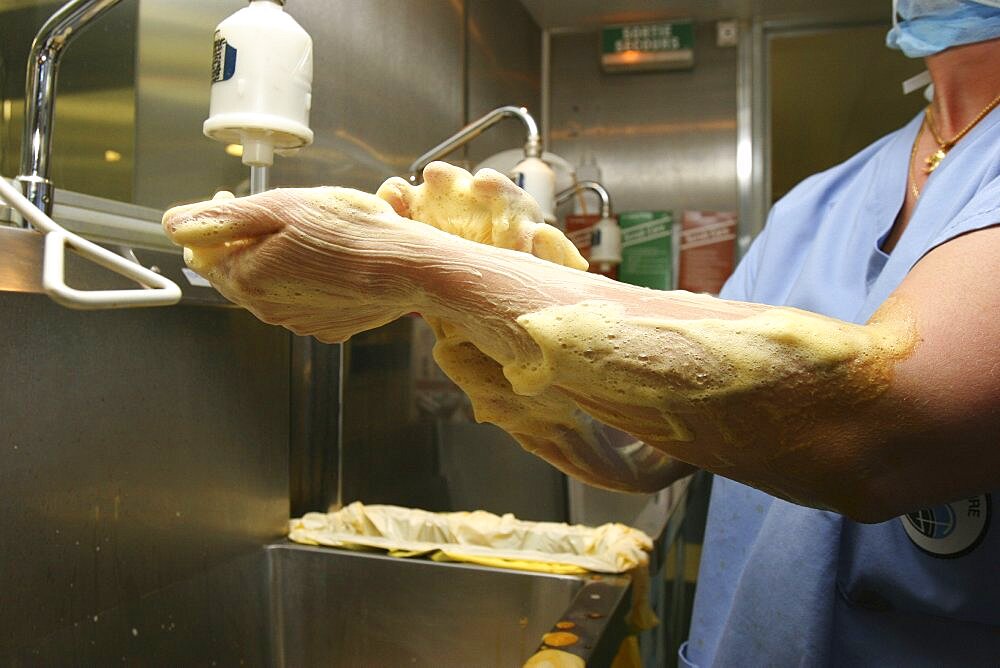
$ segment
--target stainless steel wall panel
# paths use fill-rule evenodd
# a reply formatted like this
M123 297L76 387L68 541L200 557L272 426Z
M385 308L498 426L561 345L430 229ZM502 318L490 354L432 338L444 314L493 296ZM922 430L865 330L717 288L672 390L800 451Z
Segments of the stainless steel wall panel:
M317 139L293 158L278 158L272 175L276 185L340 185L373 191L387 177L406 174L406 168L416 157L462 126L464 3L450 0L365 0L332 0L324 2L290 2L285 9L313 34L314 46L314 71L311 125Z
M387 177L404 174L410 161L462 125L464 5L442 0L357 2L341 0L321 3L290 3L286 8L314 37L313 103L310 120L316 142L293 157L278 158L272 175L275 185L340 185L372 191ZM337 479L344 478L344 500L387 501L442 508L439 480L433 473L433 440L429 432L415 425L406 399L410 371L393 350L408 358L409 332L405 322L361 335L347 346L344 386L344 471L338 471L335 393L330 383L341 370L331 347L298 341L293 383L295 390L292 465L292 501L295 512L328 509L338 503ZM332 404L321 405L321 395Z
M565 477L556 470L536 457L525 453L512 437L494 426L438 420L431 429L437 444L430 453L446 495L446 508L458 510L483 509L499 513L511 512L524 519L562 520L566 518ZM467 123L500 106L518 105L527 107L536 120L540 120L540 64L541 32L526 10L517 3L500 3L487 0L466 0ZM499 151L522 147L526 139L525 130L519 122L507 120L469 143L464 157L468 168ZM464 156L457 154L450 159L461 160Z
M689 71L629 74L605 74L600 70L598 32L552 35L550 150L576 163L585 150L593 151L603 172L603 180L618 211L656 209L708 209L731 210L737 209L736 131L737 49L715 47L714 24L695 24L695 67Z
M495 108L506 105L526 106L537 122L540 122L540 55L541 31L526 10L518 2L500 3L489 0L467 0L468 122L478 118ZM523 126L516 121L508 120L492 129L469 144L467 156L470 167L500 151L524 146L526 135Z
M223 145L204 136L201 125L208 116L213 35L214 28L223 18L247 5L243 0L224 0L209 2L198 0L143 0L139 5L138 33L126 36L135 42L138 55L136 71L135 175L134 202L161 209L179 202L210 198L219 189L248 192L248 170L239 159L226 154ZM57 134L55 147L58 154L59 142Z
M343 344L324 344L311 337L293 336L291 349L290 483L290 511L294 518L311 511L326 511L338 509L342 502L341 428L342 406L341 396Z
M0 655L77 623L89 623L103 611L131 604L146 595L285 534L288 515L288 333L265 325L240 310L187 307L96 312L71 312L38 295L0 294L0 371L0 486L6 500L0 516L3 566L0 570Z
M438 458L441 473L447 484L450 506L457 510L482 509L499 514L512 513L520 519L562 521L566 519L566 477L540 458L527 452L508 434L495 425L466 423L446 423L438 426Z
M408 317L380 328L355 336L346 345L344 361L343 428L343 499L345 503L360 500L366 503L387 503L439 511L451 509L446 484L438 469L433 417L416 409L414 391L412 350L415 324Z

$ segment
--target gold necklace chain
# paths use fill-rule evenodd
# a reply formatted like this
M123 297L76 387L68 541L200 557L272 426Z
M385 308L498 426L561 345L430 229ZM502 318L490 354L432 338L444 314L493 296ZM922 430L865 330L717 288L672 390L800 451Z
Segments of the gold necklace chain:
M975 118L950 140L944 140L937 131L934 120L933 105L928 105L925 111L925 121L935 141L939 146L938 150L925 159L924 172L929 174L935 170L951 148L974 127L991 111L1000 103L1000 95L998 95L984 107Z
M926 117L922 122L912 147L908 169L910 185L911 191L915 199L919 199L920 195L920 191L917 186L914 171L914 164L916 160L916 156L920 140L924 130L927 125Z

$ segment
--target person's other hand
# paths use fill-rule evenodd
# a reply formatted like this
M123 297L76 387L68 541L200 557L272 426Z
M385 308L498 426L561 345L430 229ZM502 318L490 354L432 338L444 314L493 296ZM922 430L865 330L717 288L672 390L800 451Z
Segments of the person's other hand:
M609 427L592 418L567 395L554 386L532 396L522 396L514 392L500 365L443 322L435 325L437 340L433 354L440 367L471 399L477 421L493 423L505 430L528 452L542 458L564 473L594 486L626 492L656 492L696 469L620 431Z
M540 208L531 196L505 176L491 169L481 169L474 176L465 170L443 162L432 162L423 171L423 184L415 186L398 177L389 178L375 193L390 204L397 214L470 240L500 248L522 251L552 262L577 269L586 270L588 265L577 249L560 230L544 222Z

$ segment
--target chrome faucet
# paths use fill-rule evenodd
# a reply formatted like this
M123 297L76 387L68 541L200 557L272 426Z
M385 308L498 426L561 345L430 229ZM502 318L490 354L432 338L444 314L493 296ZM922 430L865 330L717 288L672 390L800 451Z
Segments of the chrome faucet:
M561 204L569 200L572 196L581 191L586 190L590 190L596 193L601 201L601 218L609 218L611 215L611 204L610 197L606 189L599 183L595 181L581 181L556 194L556 204Z
M25 88L25 122L21 158L21 174L15 179L21 183L24 194L29 201L48 215L52 212L53 185L49 177L57 75L63 50L84 27L122 0L70 0L48 19L34 39L29 56Z
M493 110L477 120L467 125L456 133L419 157L409 166L409 179L411 183L417 183L424 167L431 162L445 156L476 138L486 130L506 118L516 117L523 123L527 132L527 137L524 149L526 158L540 158L542 151L541 138L535 121L525 107L504 106Z

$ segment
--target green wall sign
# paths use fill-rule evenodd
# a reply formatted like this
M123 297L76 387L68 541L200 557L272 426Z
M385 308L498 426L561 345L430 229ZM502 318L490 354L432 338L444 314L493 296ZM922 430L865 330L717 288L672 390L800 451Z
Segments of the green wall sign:
M613 26L603 28L601 32L601 58L604 69L612 72L621 71L690 68L693 64L694 28L692 21L655 23Z

